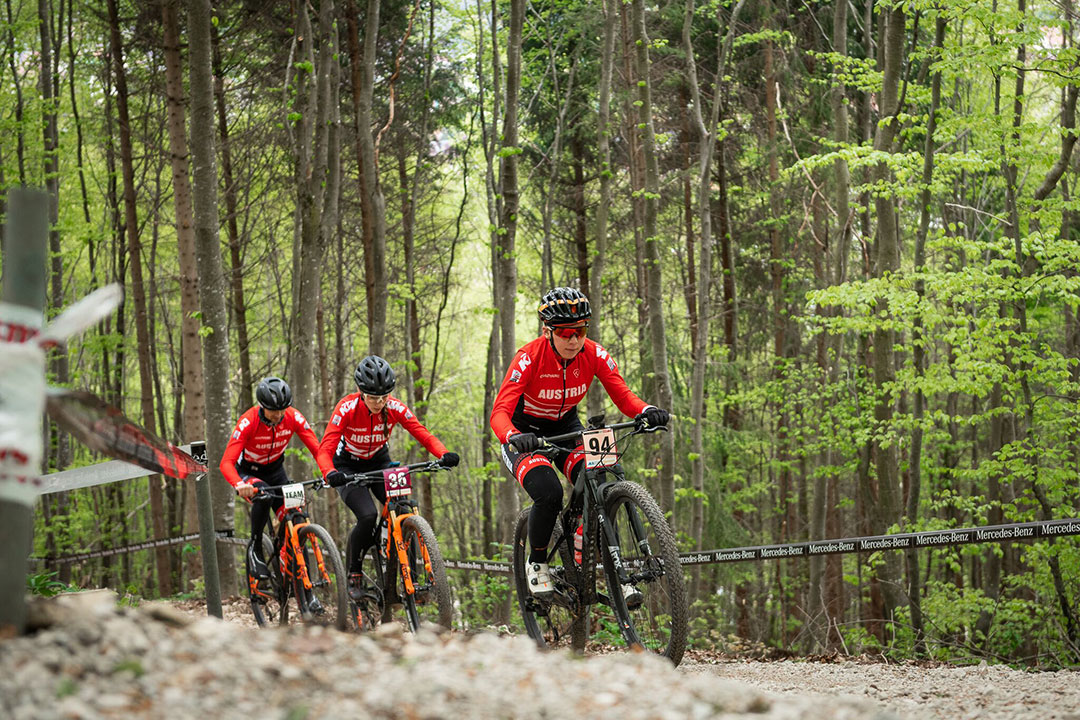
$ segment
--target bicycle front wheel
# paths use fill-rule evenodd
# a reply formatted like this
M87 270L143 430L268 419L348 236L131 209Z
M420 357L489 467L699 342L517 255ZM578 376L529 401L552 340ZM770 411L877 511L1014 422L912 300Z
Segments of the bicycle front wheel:
M685 650L687 631L687 609L684 579L674 534L656 502L648 492L637 483L622 481L611 486L604 503L611 530L618 547L624 573L621 577L606 542L600 542L607 596L611 608L618 620L627 643L667 657L673 664L678 665Z
M427 521L419 516L414 515L405 518L401 525L408 561L408 568L413 588L413 594L406 593L403 568L399 568L398 591L404 603L410 629L415 633L424 622L434 622L450 630L452 623L452 601L444 563L434 532Z
M341 631L349 628L352 617L350 613L346 586L347 578L341 556L332 538L324 528L315 524L307 524L298 529L298 536L310 589L298 574L296 585L297 600L303 619L307 622L332 624Z
M586 614L579 606L577 589L574 581L577 575L569 548L562 540L561 517L556 524L548 547L558 546L559 550L549 564L555 592L549 598L539 598L533 595L528 585L525 570L530 548L528 528L531 508L527 508L519 515L516 526L513 556L513 571L520 612L527 634L542 648L570 648L580 654L584 651L587 638Z

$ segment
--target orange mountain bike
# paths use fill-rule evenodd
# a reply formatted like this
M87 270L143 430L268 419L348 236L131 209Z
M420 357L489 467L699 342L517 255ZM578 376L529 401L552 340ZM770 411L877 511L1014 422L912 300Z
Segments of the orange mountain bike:
M258 580L252 573L251 542L245 557L252 610L258 625L263 627L275 624L287 625L290 621L290 598L294 599L298 614L292 616L293 620L331 624L342 630L351 628L353 616L349 611L344 564L336 545L326 529L310 521L303 509L306 502L305 485L323 486L322 478L276 487L262 488L252 499L266 499L272 496L283 496L284 504L278 514L278 525L273 542L267 534L262 535L263 548L270 574L268 579Z
M386 491L387 501L384 505L370 545L361 555L362 573L351 580L350 601L356 625L363 629L369 629L392 618L394 608L404 606L408 628L415 632L423 622L434 622L447 628L451 628L452 614L451 595L442 555L433 531L428 522L416 512L417 504L412 498L412 472L433 472L444 469L435 460L347 476L350 482L367 486L382 484ZM347 556L352 557L351 546Z

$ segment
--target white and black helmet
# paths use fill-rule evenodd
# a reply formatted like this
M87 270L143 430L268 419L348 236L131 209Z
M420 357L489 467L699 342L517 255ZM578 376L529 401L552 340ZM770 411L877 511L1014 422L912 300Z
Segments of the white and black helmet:
M391 392L396 384L395 374L389 363L380 356L370 355L362 359L355 370L354 379L359 390L369 395L385 395Z
M283 379L271 375L261 380L256 389L256 397L259 404L262 408L273 411L284 410L291 406L292 396L291 388Z

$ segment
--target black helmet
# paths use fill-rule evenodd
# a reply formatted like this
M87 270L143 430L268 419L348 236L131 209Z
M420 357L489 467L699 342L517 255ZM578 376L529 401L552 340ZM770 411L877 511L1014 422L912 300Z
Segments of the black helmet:
M591 306L586 296L579 290L568 287L556 287L542 297L538 310L539 319L547 326L560 326L577 325L587 322L591 317Z
M386 395L394 389L396 382L395 373L387 361L380 356L368 355L360 362L355 371L354 378L359 390L367 394L376 395Z
M261 380L257 387L256 395L259 405L265 409L274 411L287 409L291 405L292 397L292 391L288 384L280 378L272 376Z

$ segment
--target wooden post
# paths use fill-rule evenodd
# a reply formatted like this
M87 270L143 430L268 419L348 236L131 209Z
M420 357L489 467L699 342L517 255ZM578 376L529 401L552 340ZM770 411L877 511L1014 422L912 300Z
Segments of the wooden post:
M196 495L198 506L198 513L201 555L202 559L208 615L222 618L221 591L217 553L217 538L214 525L213 505L208 473L203 473L196 476ZM191 445L191 454L199 462L207 464L208 455L205 441L193 441Z
M42 450L41 419L44 407L44 353L34 344L24 344L41 330L45 297L49 196L43 191L16 187L8 193L8 216L3 238L3 276L0 282L0 579L0 637L22 634L26 624L25 581L32 542L33 506Z

